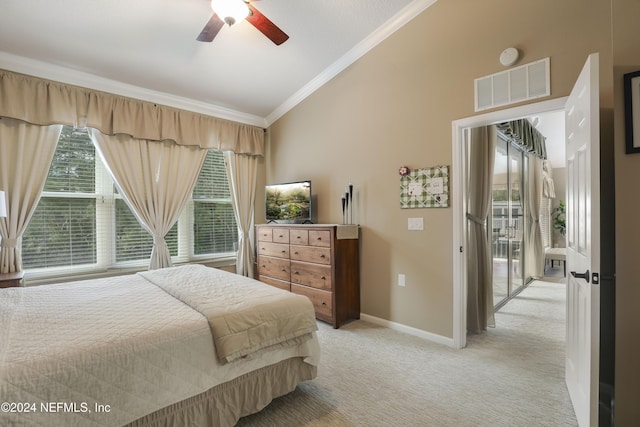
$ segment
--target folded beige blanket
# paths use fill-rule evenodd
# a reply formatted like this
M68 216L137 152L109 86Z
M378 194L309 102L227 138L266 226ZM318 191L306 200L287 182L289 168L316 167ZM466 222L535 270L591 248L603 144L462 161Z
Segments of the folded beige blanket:
M217 354L221 362L230 362L275 345L293 345L311 338L311 333L317 329L313 306L308 298L278 289L249 278L217 269L194 264L137 273L171 295L203 314L209 322Z

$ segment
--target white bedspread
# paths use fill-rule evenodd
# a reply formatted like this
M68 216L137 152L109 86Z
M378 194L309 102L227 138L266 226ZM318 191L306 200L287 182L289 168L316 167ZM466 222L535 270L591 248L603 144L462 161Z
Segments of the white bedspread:
M9 402L0 409L0 425L85 426L123 425L151 412L199 393L245 373L290 357L302 356L309 363L316 364L319 352L317 338L289 347L283 347L235 362L221 365L216 356L208 322L202 315L139 275L132 275L89 281L24 288L0 289L0 403Z
M310 333L316 331L317 327L313 305L307 297L282 290L236 274L195 264L137 273L202 314L209 322L214 342L214 346L220 360L224 362L231 362L275 345L291 342L301 342L310 338Z

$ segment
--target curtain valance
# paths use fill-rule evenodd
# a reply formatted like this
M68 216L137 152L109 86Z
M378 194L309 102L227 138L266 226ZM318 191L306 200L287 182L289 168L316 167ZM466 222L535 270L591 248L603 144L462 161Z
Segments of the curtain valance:
M4 70L0 70L0 117L8 117L39 125L64 124L80 128L89 127L94 128L107 135L126 134L138 139L158 141L171 140L180 145L191 145L224 151L231 151L237 154L264 155L264 132L262 128L229 121L209 116L121 96L51 81Z
M508 141L514 143L526 153L535 155L543 159L547 158L545 137L526 119L522 119L501 123L496 125L498 132L502 134Z

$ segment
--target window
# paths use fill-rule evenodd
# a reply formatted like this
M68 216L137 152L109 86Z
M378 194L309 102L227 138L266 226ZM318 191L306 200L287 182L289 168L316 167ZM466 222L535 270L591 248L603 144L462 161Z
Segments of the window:
M95 175L96 163L96 154L93 144L87 144L88 136L85 132L75 130L69 127L64 127L60 137L43 191L43 195L22 239L22 247L23 265L25 269L83 265L97 263L96 226L96 217L97 200Z
M92 270L123 266L147 266L154 239L140 224L117 191L111 177L97 154L88 132L65 126L62 131L41 199L22 239L23 268L42 275L52 274L55 269L61 270L66 274L81 270ZM237 230L221 151L209 151L191 200L179 219L165 238L173 260L207 259L225 256L234 256L237 244Z
M225 169L223 154L218 151L209 150L193 193L193 231L194 243L193 247L194 255L198 256L218 253L233 252L237 250L238 233Z
M116 263L128 262L141 260L146 262L150 257L153 245L153 237L139 222L124 200L120 198L115 198L115 259ZM165 237L171 257L178 256L178 225L177 221Z
M551 234L551 203L550 199L545 197L541 197L540 204L539 221L542 239L543 247L545 248L552 247Z

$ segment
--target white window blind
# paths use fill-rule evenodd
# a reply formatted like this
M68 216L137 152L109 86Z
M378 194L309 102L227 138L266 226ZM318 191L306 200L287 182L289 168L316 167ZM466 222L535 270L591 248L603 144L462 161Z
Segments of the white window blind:
M81 131L68 127L64 127L61 134L41 199L22 239L22 247L23 265L25 269L83 265L97 263L96 226L96 216L97 202L95 171L96 158L94 146L87 142L88 136L85 131Z
M53 269L62 270L63 274L122 266L145 266L149 260L154 239L141 225L116 190L112 180L96 151L87 131L64 126L62 131L41 199L22 239L23 267L38 275L52 274ZM173 261L186 261L190 259L210 259L235 255L237 243L237 231L224 164L222 152L209 151L193 195L193 201L165 237ZM194 233L187 232L191 226Z
M551 236L551 221L550 208L551 204L549 199L545 197L542 197L540 206L539 219L542 238L543 248L552 247Z
M225 167L223 153L218 151L209 150L193 192L193 254L197 256L220 253L231 253L237 250L238 234Z
M142 260L146 261L150 258L153 245L153 237L139 222L124 200L118 197L115 201L115 261L118 263ZM178 256L178 225L177 221L165 237L169 250L171 256Z

